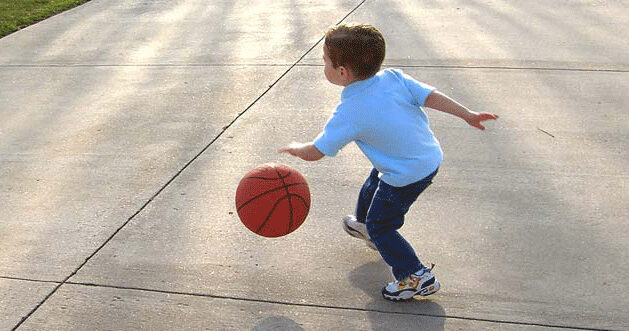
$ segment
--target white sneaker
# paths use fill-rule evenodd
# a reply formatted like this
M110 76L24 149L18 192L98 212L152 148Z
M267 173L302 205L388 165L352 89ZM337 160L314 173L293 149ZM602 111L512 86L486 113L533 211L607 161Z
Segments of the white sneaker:
M436 279L432 272L434 265L433 263L430 269L424 267L423 272L421 270L402 280L389 283L389 284L382 289L382 294L385 299L393 301L408 301L416 295L427 296L437 292L440 288L440 284Z
M370 238L365 224L366 223L358 222L354 215L348 215L343 218L343 227L346 232L351 236L360 239L365 240L367 246L374 250L377 250L376 246Z

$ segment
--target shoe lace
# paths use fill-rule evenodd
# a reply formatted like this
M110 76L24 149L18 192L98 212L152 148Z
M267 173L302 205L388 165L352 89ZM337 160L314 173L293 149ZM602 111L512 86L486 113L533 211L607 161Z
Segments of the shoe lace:
M412 274L408 277L398 281L397 282L398 287L401 288L405 287L407 285L413 285L414 282L418 282L422 277L414 274ZM432 272L432 271L436 265L432 262L430 268L423 267L426 272L427 271Z
M434 270L435 264L433 263L432 262L430 268L428 268L424 266L424 273L427 272L432 272L433 268ZM421 278L424 274L422 274L422 276L417 275L415 276Z

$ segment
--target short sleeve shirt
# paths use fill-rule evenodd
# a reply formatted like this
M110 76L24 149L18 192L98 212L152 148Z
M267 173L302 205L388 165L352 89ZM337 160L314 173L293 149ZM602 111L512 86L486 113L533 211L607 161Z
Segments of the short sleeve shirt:
M443 154L439 143L430 128L428 118L423 108L426 99L434 89L431 85L420 82L396 69L387 69L368 79L352 83L343 89L340 103L320 134L315 138L314 146L327 156L335 156L345 146L353 141L361 150L381 174L381 180L392 186L404 186L420 180L434 172L442 162Z

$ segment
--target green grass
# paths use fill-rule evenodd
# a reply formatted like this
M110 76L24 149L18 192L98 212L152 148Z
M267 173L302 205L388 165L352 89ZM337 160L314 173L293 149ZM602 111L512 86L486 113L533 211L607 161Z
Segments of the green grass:
M90 0L0 0L0 38L42 20L88 1Z

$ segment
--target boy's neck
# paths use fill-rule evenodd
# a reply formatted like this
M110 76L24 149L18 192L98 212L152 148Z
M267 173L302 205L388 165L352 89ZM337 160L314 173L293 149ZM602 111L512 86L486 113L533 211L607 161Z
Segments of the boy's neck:
M345 84L341 85L345 87L346 87L352 84L359 82L368 80L374 77L376 75L361 79L353 79Z

